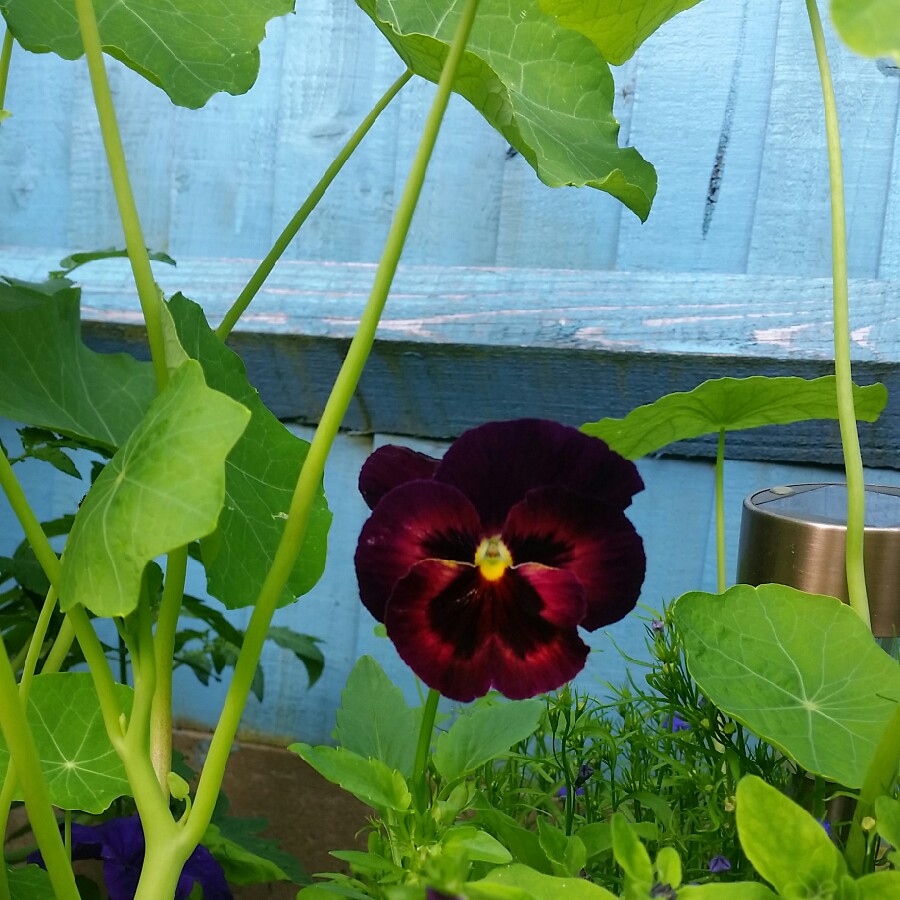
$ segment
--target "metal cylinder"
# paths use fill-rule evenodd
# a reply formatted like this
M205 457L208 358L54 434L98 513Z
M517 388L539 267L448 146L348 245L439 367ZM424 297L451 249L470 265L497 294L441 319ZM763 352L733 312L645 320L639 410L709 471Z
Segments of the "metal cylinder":
M845 484L800 484L769 488L747 496L743 506L737 577L737 582L747 584L780 583L811 593L830 595L848 602L844 547L846 528L847 493ZM886 638L900 634L900 488L866 485L865 568L873 635Z

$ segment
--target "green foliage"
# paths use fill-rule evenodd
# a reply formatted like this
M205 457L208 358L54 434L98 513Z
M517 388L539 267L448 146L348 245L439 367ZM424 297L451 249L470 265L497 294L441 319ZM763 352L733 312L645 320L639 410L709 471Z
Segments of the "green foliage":
M860 787L879 740L900 698L900 667L877 644L855 612L834 598L809 595L781 585L735 586L721 596L692 592L679 599L674 608L675 621L684 643L689 671L712 701L793 758L806 769L850 787Z
M896 0L831 0L831 13L835 27L842 40L856 52L868 57L891 56L900 66L900 2Z
M215 92L244 93L254 84L259 68L258 44L264 39L267 20L293 10L292 0L230 0L226 5L214 0L180 0L176 3L156 3L151 0L93 0L104 51L167 92L173 103L191 108L201 107ZM74 0L3 0L0 6L15 37L23 47L34 52L53 52L66 59L77 59L83 52Z
M544 11L551 14L566 28L574 30L588 37L612 65L620 65L628 60L643 41L673 16L696 5L698 0L593 0L541 0L541 6Z
M207 385L238 402L250 411L249 422L229 454L225 468L225 502L215 528L202 532L201 553L206 572L208 592L232 609L253 605L274 558L300 470L308 450L308 443L296 437L266 408L247 379L244 364L209 328L201 307L177 293L167 304L169 337L168 360L190 358L200 362ZM278 604L287 605L314 587L324 568L331 514L320 486L301 550Z
M348 750L323 746L315 747L299 742L290 745L289 749L296 753L325 778L333 783L338 784L365 804L383 812L392 811L401 812L407 809L411 802L411 796L403 776L377 759L366 759Z
M614 450L629 459L636 459L658 450L673 442L720 432L819 419L837 419L835 376L825 376L810 380L794 377L753 376L740 379L728 377L707 381L690 391L667 394L653 403L636 408L622 419L607 418L581 427L585 433L602 439ZM887 392L882 384L854 387L854 400L858 419L869 422L876 421L887 401Z
M8 870L8 880L10 891L10 900L48 900L54 896L48 873L36 865L29 865L24 867L11 870Z
M112 247L98 250L72 253L60 261L60 269L49 272L51 278L67 277L75 270L91 262L110 259L128 259L128 253L126 249ZM173 258L164 252L147 249L148 258L152 261L163 262L175 267L176 263Z
M784 897L798 896L832 896L848 873L843 858L821 824L808 813L760 779L748 775L738 786L736 798L738 825L744 850L758 872ZM785 853L785 840L790 841L791 853Z
M33 734L42 770L54 805L62 809L83 811L98 814L106 810L114 800L131 792L123 766L108 737L100 711L98 699L90 673L70 673L39 674L32 681L26 715ZM116 685L116 696L127 716L130 711L133 693L129 687ZM4 776L8 767L9 757L5 742L0 734L0 777Z
M466 888L467 896L472 900L492 900L497 897L512 900L558 900L561 896L574 900L607 900L616 896L605 889L579 878L558 878L546 875L519 864L491 871L484 879L470 883ZM494 893L493 888L506 889Z
M223 816L218 822L212 822L204 835L202 843L222 866L229 884L236 885L260 884L278 881L287 881L300 884L309 881L298 862L291 856L280 849L275 841L259 835L267 823L265 819L247 819Z
M573 31L562 31L554 19L542 11L537 0L512 5L506 0L482 0L453 89L469 100L535 170L541 180L552 187L570 185L595 187L612 194L642 219L646 219L656 190L656 172L634 149L618 147L618 124L613 115L614 83L607 62L590 41ZM461 11L461 5L447 0L357 0L358 5L370 16L406 64L419 76L437 82Z
M112 450L122 445L143 417L155 393L151 367L126 354L100 354L88 349L80 340L80 289L61 277L42 283L28 283L6 278L0 278L0 392L0 415L26 424L43 428Z
M481 702L474 709L458 717L448 731L440 734L437 740L433 761L438 773L447 781L451 781L480 767L533 733L543 714L544 704L538 699L517 702Z
M393 684L375 660L368 656L362 656L353 667L342 694L341 708L337 711L335 736L342 747L364 758L375 758L407 777L412 773L420 718L416 711L407 706L401 690Z
M127 615L137 607L143 570L152 559L214 531L225 494L225 459L246 425L250 415L244 407L205 385L200 364L188 360L177 369L165 390L151 404L144 419L94 483L77 514L67 543L60 592L63 611L79 603L99 615Z

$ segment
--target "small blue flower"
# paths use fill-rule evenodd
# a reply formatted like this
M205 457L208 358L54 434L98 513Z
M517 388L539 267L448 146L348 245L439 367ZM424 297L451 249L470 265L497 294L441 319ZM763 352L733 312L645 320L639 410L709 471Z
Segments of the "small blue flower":
M833 841L834 839L833 829L831 824L829 820L823 818L817 820L822 826L829 838Z
M665 730L673 733L690 730L690 724L680 717L676 712L671 715L663 719L662 724Z
M662 634L665 630L665 623L662 621L654 618L651 622L651 630L656 634Z
M564 785L558 789L557 796L564 799L567 795L567 787ZM583 796L585 792L584 786L577 788L574 793L575 796Z
M593 774L593 769L589 764L585 763L580 766L578 774L573 785L578 788L585 784L590 779Z
M708 861L708 868L711 873L718 874L730 871L732 867L730 860L723 855L715 855Z

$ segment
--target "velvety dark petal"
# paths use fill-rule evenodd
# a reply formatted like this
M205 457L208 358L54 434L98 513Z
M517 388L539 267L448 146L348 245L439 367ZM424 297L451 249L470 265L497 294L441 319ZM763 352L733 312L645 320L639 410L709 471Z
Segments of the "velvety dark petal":
M585 615L582 589L571 573L529 564L506 571L498 580L487 581L475 566L428 559L415 565L396 587L387 606L385 625L401 657L425 683L455 701L471 701L493 687L512 699L522 699L557 688L581 671L589 649L578 637L575 625Z
M522 419L503 422L492 422L467 431L453 443L438 466L435 475L437 480L456 486L474 503L488 531L499 529L511 508L532 489L550 486L559 486L605 502L622 510L630 505L633 495L643 489L643 483L634 464L610 450L601 440L586 435L571 427L547 420Z
M394 445L386 445L376 450L368 457L361 470L359 480L359 489L365 501L372 510L391 489L407 482L415 480L428 480L432 478L440 460L407 448Z
M104 881L110 900L132 900L138 885L145 849L142 827L138 815L108 820L95 829L102 835L102 852Z
M548 488L533 491L511 510L501 533L515 564L532 562L565 570L573 574L582 586L587 609L582 627L592 630L619 620L634 608L639 596L646 565L643 542L626 516L618 509L597 501L586 501L584 497L565 490Z
M431 481L413 481L392 490L379 502L361 531L355 558L355 563L361 599L376 619L384 621L385 607L397 582L417 563L425 559L443 559L472 563L482 535L477 513L466 497L453 487Z
M219 863L205 847L199 845L188 859L181 873L175 895L175 900L187 900L195 884L199 883L203 889L203 900L233 900L233 895L226 881L223 869Z

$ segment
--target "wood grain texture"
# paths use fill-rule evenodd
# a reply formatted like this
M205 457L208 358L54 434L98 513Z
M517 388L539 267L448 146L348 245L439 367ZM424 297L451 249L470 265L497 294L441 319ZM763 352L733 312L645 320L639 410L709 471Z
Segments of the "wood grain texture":
M802 3L702 3L665 24L615 76L622 143L632 144L658 168L660 187L655 207L646 226L606 195L590 189L547 189L463 99L453 97L405 255L410 264L773 274L826 276L830 266L824 137L818 79ZM137 75L114 62L108 64L135 191L149 244L179 257L261 257L351 132L403 68L395 54L352 0L306 0L295 15L270 23L257 84L245 97L216 96L200 111L178 109ZM121 242L84 65L20 52L14 54L0 154L0 243L77 250ZM842 124L852 274L895 279L900 256L895 191L900 79L847 52L828 32ZM385 113L286 255L293 259L371 263L377 259L433 93L433 85L413 80Z

